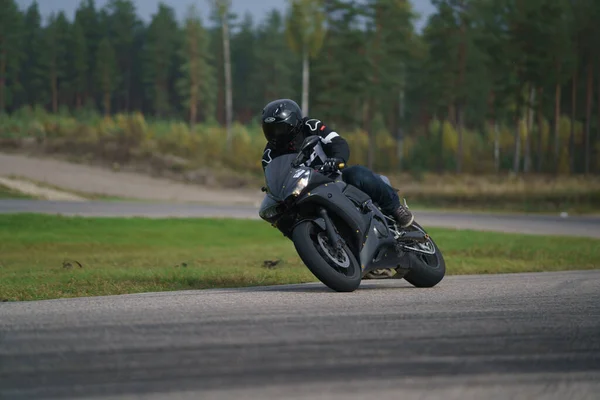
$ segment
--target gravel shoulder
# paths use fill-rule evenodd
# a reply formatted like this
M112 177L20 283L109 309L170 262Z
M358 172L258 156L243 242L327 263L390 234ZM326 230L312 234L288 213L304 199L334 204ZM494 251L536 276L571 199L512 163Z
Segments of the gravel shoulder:
M255 190L241 189L216 189L178 182L131 172L119 172L99 167L71 163L64 161L47 158L32 157L21 155L0 153L0 177L8 178L16 176L83 194L109 196L114 197L154 201L187 202L226 205L251 205L258 206L263 196L259 189ZM18 186L29 194L47 198L51 200L67 200L67 194L56 190L50 193L48 189L19 180L12 180L13 189ZM78 196L68 198L72 200Z

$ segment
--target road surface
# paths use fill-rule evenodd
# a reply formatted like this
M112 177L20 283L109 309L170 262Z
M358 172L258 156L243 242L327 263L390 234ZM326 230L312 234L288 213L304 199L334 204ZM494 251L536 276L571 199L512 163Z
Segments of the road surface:
M0 399L80 398L85 399L344 399L518 399L597 400L600 389L600 271L479 276L449 276L433 289L416 289L403 280L365 281L359 290L351 294L333 293L321 284L241 289L173 292L0 304Z
M106 202L93 201L85 202L22 200L0 200L0 213L11 213L30 212L54 214L110 217L108 216L124 217L139 216L156 218L173 217L213 217L258 218L257 207L251 206L212 206L182 203ZM424 227L441 227L535 234L584 236L600 238L600 217L591 216L562 218L558 216L524 215L512 215L454 212L426 211L415 211L416 218Z

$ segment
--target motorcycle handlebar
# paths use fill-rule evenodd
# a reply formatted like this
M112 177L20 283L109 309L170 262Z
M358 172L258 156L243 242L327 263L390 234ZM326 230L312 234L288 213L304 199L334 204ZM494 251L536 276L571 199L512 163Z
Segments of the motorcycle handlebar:
M340 163L337 165L338 169L339 170L340 170L344 169L346 165L344 164L346 163ZM324 165L320 165L322 166L319 166L317 170L320 172L324 171L323 170Z

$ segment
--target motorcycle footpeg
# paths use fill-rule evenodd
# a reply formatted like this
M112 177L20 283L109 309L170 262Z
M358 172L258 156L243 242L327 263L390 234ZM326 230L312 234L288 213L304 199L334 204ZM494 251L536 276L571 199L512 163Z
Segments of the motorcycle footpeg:
M425 233L418 231L408 231L410 232L405 232L400 235L397 239L398 242L411 242L415 241L420 242L425 242L429 239L429 235Z

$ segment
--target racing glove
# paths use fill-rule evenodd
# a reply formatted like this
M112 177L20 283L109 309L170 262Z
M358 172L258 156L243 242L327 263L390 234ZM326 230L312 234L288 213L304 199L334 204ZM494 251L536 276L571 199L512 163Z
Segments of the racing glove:
M339 158L327 158L324 163L322 169L323 173L332 173L337 171L344 166L344 160L343 160Z

